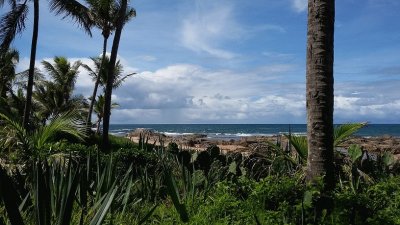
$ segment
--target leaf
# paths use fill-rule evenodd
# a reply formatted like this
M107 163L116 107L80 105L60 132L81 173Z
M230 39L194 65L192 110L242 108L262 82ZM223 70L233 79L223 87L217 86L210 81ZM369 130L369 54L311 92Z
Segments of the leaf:
M357 160L361 159L362 155L362 151L360 146L358 145L352 145L348 148L348 152L351 159L354 164Z
M159 205L157 204L155 205L154 205L150 211L142 218L138 224L140 225L147 221L148 217L149 219L150 217L153 213L157 207Z
M335 127L334 132L334 145L335 147L341 144L349 138L350 136L359 131L359 130L367 125L367 123L351 123L347 124L343 124L339 126Z
M307 159L308 151L307 136L285 135L288 139L289 140L291 145L293 146L300 158L304 161L308 160Z
M313 191L306 191L304 194L303 200L303 204L306 208L310 208L312 206L313 200Z
M167 168L164 168L164 174L166 181L167 189L169 194L176 209L180 216L181 221L184 222L188 222L189 220L188 214L186 209L185 205L181 203L179 195L179 192L174 178Z
M388 167L394 164L395 162L394 155L392 153L388 152L384 152L382 155L382 161L385 166Z
M229 172L235 175L236 175L236 171L237 173L236 169L237 165L235 161L233 161L229 166Z
M103 202L91 222L90 225L101 225L106 215L107 214L113 200L118 189L114 182L113 188L109 190L103 201Z

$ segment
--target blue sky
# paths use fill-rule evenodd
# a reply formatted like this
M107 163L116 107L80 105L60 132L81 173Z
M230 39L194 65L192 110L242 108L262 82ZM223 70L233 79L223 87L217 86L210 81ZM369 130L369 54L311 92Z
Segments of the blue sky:
M136 76L129 78L125 84L113 93L113 100L121 105L112 112L111 123L305 123L306 118L305 103L305 65L307 0L254 0L250 1L232 0L137 0L130 3L137 11L137 17L127 24L123 32L118 55L127 73L138 72ZM345 0L336 2L335 59L335 123L365 121L373 123L400 123L400 26L400 0ZM101 54L102 40L100 32L95 29L91 39L69 19L62 20L49 12L47 2L42 2L37 58L38 66L42 60L50 60L55 56L64 56L92 65L89 57ZM21 58L18 70L25 70L28 66L32 18L29 19L26 31L12 43L20 52ZM83 69L78 79L76 94L90 95L94 84ZM109 52L112 44L112 36L109 41Z

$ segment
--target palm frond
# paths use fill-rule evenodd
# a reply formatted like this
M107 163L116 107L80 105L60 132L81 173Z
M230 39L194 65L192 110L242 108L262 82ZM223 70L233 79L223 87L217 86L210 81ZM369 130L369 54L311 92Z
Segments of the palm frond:
M341 144L345 141L352 135L354 134L362 128L366 126L368 124L366 123L351 123L347 124L343 124L339 126L334 129L334 146L337 146Z
M284 135L289 139L290 143L294 148L299 156L302 160L307 160L308 153L308 149L307 138L306 136L288 135Z
M57 15L64 14L63 19L67 17L72 17L78 25L82 27L86 33L90 36L92 36L91 28L94 25L88 11L88 8L77 1L73 0L50 0L50 10L56 14Z
M7 116L7 115L0 113L0 119L7 125L5 126L4 126L2 131L4 136L5 135L10 135L17 139L16 141L22 145L22 149L23 149L28 152L32 150L31 147L31 141L27 132L21 123L17 120Z
M121 86L124 81L129 77L133 75L138 74L134 72L135 73L132 73L125 75L121 78L118 77L114 82L113 84L113 88L115 89Z
M26 21L29 10L28 6L26 5L26 1L22 4L18 4L14 7L0 19L0 49L5 50L3 49L8 49L11 43L14 39L16 35L21 33L25 28L25 21Z
M45 143L47 143L55 138L58 133L64 133L69 134L81 140L86 136L86 130L83 124L79 119L77 112L72 111L67 113L57 116L47 125L40 128L34 132L33 137L34 144L36 149L41 149Z

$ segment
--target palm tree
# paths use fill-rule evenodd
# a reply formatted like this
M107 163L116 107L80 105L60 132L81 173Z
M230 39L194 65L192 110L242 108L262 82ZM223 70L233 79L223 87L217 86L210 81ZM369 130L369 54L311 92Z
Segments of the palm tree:
M116 29L114 38L112 48L110 59L110 66L107 73L108 77L106 85L105 94L104 116L103 123L103 132L102 147L106 152L109 151L109 139L108 135L111 110L111 98L114 80L114 72L119 45L121 35L123 27L126 21L126 12L127 8L128 0L121 0L121 6L119 10L118 15L116 22Z
M333 63L334 59L334 34L335 0L308 0L308 21L307 44L307 73L306 78L307 126L308 153L306 177L307 181L315 181L318 177L323 177L324 189L331 190L335 187L334 174L334 153L333 149L334 141L333 123L334 95Z
M82 65L80 61L77 61L71 65L71 63L64 57L55 57L53 64L49 62L45 61L42 62L43 66L53 80L43 80L37 83L34 95L35 102L40 106L36 116L44 123L51 117L73 109L80 111L85 105L83 97L76 97L72 96L76 80L79 73L79 67Z
M25 21L27 17L28 11L28 0L26 0L21 3L14 1L10 1L11 10L7 13L1 18L0 27L0 48L2 52L4 49L8 49L11 43L14 39L16 35L22 32L25 28ZM27 86L25 107L23 121L23 125L27 130L29 126L29 119L31 112L31 106L33 85L35 65L37 43L38 35L39 13L39 0L33 0L34 15L33 26L33 31L31 45L30 61L29 70L28 82ZM0 7L3 5L4 1L1 1Z
M95 26L102 31L103 41L103 47L102 54L101 65L104 65L106 58L107 43L110 35L117 27L117 19L118 13L120 9L120 2L113 0L84 0L87 6L83 5L78 1L72 0L68 1L62 0L51 0L51 10L56 11L57 14L64 13L78 19L81 15L85 15L84 18L89 18L91 26ZM98 87L100 82L100 76L95 82L87 119L87 124L91 124L91 116L93 109L94 102L96 98ZM130 19L136 16L136 12L135 9L130 7L124 10L125 12L124 19L124 23L128 22ZM102 70L102 66L100 66L100 70Z
M103 62L102 58L98 57L96 58L91 58L94 64L94 69L85 64L82 64L82 68L83 67L88 71L90 76L92 76L93 80L97 82L101 86L105 89L108 77L107 74L107 70L110 65L109 58L105 57ZM114 76L115 76L113 84L113 89L115 89L121 86L124 81L129 77L136 74L137 73L132 73L123 75L123 67L119 60L116 63L114 70Z
M104 116L104 110L103 112L105 102L104 95L99 95L96 101L95 100L94 111L95 112L97 116L96 127L96 133L98 134L100 131L100 125L102 120ZM111 108L115 108L119 106L119 104L117 103L112 103L111 106Z
M63 97L65 102L68 102L73 92L77 77L79 73L79 68L82 64L81 61L76 61L72 66L66 57L61 57L55 56L53 65L47 61L42 61L42 64L46 70L53 80L53 83L57 86L54 88L59 88L62 92L64 96Z
M14 49L9 49L8 51L0 53L0 97L5 98L6 96L6 92L10 90L12 85L12 81L14 80L15 76L15 69L16 65L19 61L19 52Z

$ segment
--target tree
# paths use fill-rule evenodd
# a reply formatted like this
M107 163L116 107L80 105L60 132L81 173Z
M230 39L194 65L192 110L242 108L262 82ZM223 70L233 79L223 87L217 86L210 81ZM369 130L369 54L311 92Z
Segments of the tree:
M51 10L56 11L57 14L63 13L67 14L66 16L70 15L78 20L84 15L83 18L88 18L84 20L89 20L89 24L96 27L102 31L103 41L103 48L102 52L101 65L105 64L107 45L108 39L111 33L116 29L117 25L118 13L120 9L120 2L113 0L84 0L87 6L83 5L78 1L72 0L68 1L62 0L51 0ZM91 124L91 118L93 107L95 101L100 80L100 76L95 82L87 119L87 124ZM136 16L136 11L132 8L125 9L124 24L132 18ZM100 66L100 70L102 70L102 66Z
M77 61L72 64L64 57L54 57L54 64L47 61L43 61L42 64L48 74L53 80L41 80L36 86L34 97L35 101L40 106L36 116L44 123L51 117L65 112L74 109L78 111L84 107L84 102L83 97L76 97L72 96L77 77L79 73L79 67L81 66L81 62Z
M55 56L53 65L47 61L42 61L42 65L43 65L46 71L51 77L53 81L56 86L55 88L59 88L62 92L64 96L63 97L65 102L68 102L73 92L77 77L79 73L79 68L82 64L81 61L76 61L72 66L66 57L61 57Z
M11 43L14 39L16 35L22 32L25 28L25 20L27 19L28 9L28 0L26 0L22 3L18 3L17 1L10 1L11 10L7 13L1 18L0 27L0 48L2 52L4 49L8 49ZM23 121L23 125L27 130L29 127L29 118L31 113L32 97L34 75L37 44L38 35L39 13L39 0L30 0L34 2L33 3L34 12L33 29L30 58L29 71L28 81L26 93L26 98ZM0 7L3 5L4 1L1 1Z
M99 95L96 101L95 100L94 108L94 112L95 112L97 116L96 127L96 133L98 134L100 131L100 125L102 120L104 116L104 110L103 112L105 102L104 95ZM111 106L111 108L115 108L119 106L120 105L116 103L112 103Z
M92 68L85 64L82 64L82 68L83 67L88 71L90 76L92 76L92 77L94 81L98 81L98 84L103 87L104 90L108 79L107 71L108 73L108 68L110 65L109 58L105 56L104 63L102 59L103 58L98 57L96 58L91 58L94 64L94 68ZM114 76L113 89L115 89L122 85L123 82L129 77L137 73L132 73L123 75L123 67L119 60L116 63L114 70Z
M307 133L308 153L306 177L307 181L314 181L323 176L324 190L332 190L335 184L334 177L334 164L333 131L334 87L333 69L334 53L334 34L335 0L308 0L308 21L307 44L306 100L307 108Z
M0 53L0 97L5 98L6 98L6 93L11 90L12 82L15 78L15 69L16 65L19 61L19 54L17 50L13 49L9 49L9 50Z
M103 130L102 147L104 151L109 151L109 138L108 134L109 130L109 126L111 110L111 98L113 86L114 78L114 70L116 62L118 51L120 39L123 27L125 23L125 18L127 6L127 0L121 0L121 6L119 10L116 25L116 29L111 52L110 59L110 66L108 69L108 78L105 91L105 104L104 109Z

